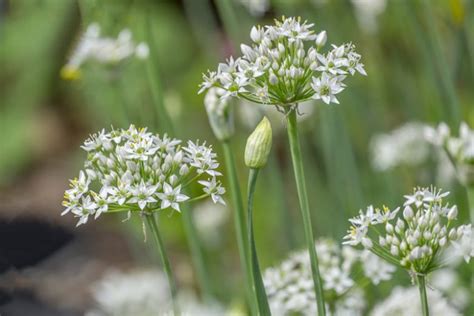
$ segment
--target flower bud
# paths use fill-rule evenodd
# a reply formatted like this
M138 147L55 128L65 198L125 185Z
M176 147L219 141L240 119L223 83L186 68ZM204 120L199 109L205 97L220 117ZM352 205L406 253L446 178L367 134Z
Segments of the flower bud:
M327 33L324 29L324 31L321 31L317 36L315 42L317 47L319 48L325 45L327 40Z
M458 211L456 206L453 206L450 210L447 215L448 220L452 220L456 219L458 212Z
M256 128L248 138L245 150L245 163L247 167L252 168L262 168L266 164L270 151L272 143L272 131L270 123L268 119L265 116L259 124L258 124Z
M414 213L411 207L410 206L406 206L403 212L403 214L404 218L408 221L413 218L414 214Z
M209 121L212 130L217 139L221 141L225 141L232 137L234 133L234 123L232 107L229 103L229 99L222 99L221 96L222 91L218 88L209 89L209 90L205 97L204 102L208 116Z

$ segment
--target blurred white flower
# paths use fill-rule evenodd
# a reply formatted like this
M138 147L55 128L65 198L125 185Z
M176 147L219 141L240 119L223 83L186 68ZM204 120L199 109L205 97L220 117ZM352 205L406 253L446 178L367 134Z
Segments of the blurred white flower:
M263 16L267 10L268 10L270 5L270 1L268 0L239 0L240 3L245 6L250 13L250 14L254 16L259 17Z
M199 230L199 235L203 237L207 244L211 246L216 246L222 239L219 235L219 229L226 223L230 216L230 210L222 205L220 204L216 204L210 201L204 201L204 202L197 204L195 208L192 210L197 229Z
M361 28L368 33L372 33L376 32L378 28L377 19L380 14L384 12L387 4L387 0L351 0L355 11L357 20Z
M68 79L72 80L77 79L80 75L80 68L82 64L90 60L105 64L116 64L135 55L138 59L146 59L149 54L149 48L147 44L143 42L136 44L132 39L132 35L130 29L124 29L118 34L117 38L105 37L100 37L100 26L96 23L92 23L87 28L69 58L68 62L61 70L61 75L64 79Z
M383 260L368 250L364 250L361 254L361 258L362 266L365 276L372 280L372 284L378 285L382 281L387 281L391 279L393 274L397 268L392 265L387 263Z
M371 160L375 169L385 171L404 165L411 166L417 166L423 164L429 159L432 152L431 146L427 141L425 137L425 131L426 125L416 122L410 122L403 125L387 134L378 134L373 137L370 142Z
M432 275L429 284L431 284L433 288L438 290L442 292L457 309L462 310L469 304L470 298L470 293L469 289L462 287L460 278L456 271L454 266L448 266L450 267L441 270L435 271Z
M137 271L125 272L112 271L108 273L100 280L93 284L91 289L96 305L93 309L87 312L85 316L142 316L173 315L167 280L164 274L155 270L135 270ZM226 314L225 309L217 303L205 305L198 301L194 295L189 292L183 292L179 294L178 300L183 316L203 315L214 316L221 316Z
M389 297L375 306L370 314L372 316L392 316L409 315L411 316L420 315L421 307L419 297L419 292L416 287L406 288L400 287L396 287L391 293ZM462 316L438 291L434 291L428 288L427 292L429 304L430 315L435 316Z

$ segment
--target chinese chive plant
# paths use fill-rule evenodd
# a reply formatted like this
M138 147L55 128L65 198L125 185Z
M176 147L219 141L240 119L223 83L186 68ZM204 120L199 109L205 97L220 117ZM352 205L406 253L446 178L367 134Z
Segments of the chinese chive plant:
M361 210L359 216L349 220L352 226L345 238L344 244L355 246L361 244L367 249L392 264L407 270L413 278L417 281L419 288L423 315L429 315L429 311L426 292L426 275L442 267L446 263L441 261L443 251L451 244L456 248L468 263L473 254L473 237L471 224L467 225L455 225L458 210L456 205L451 206L442 200L450 193L433 188L416 188L411 196L406 194L402 214L399 214L400 207L392 211L384 206L383 210L369 206L364 214Z
M303 218L305 237L310 257L319 315L325 315L324 302L312 227L299 141L296 117L299 103L311 99L321 100L326 104L339 103L336 96L346 88L344 81L348 76L358 73L365 75L364 65L360 62L361 56L356 52L353 44L334 45L326 52L321 51L327 42L327 35L325 31L315 33L313 25L294 17L288 18L284 17L280 20L275 20L275 24L263 27L255 26L251 29L250 36L253 42L250 46L241 44L242 56L237 58L230 57L226 63L220 63L216 71L210 71L203 76L204 81L200 86L200 93L215 87L223 89L221 98L238 97L255 103L273 105L287 116L288 134L299 199Z
M129 217L133 214L141 216L147 223L157 243L164 269L168 277L176 314L180 314L176 301L177 290L175 282L158 227L155 214L168 209L180 212L180 204L210 197L214 203L225 203L221 196L225 191L217 177L222 175L216 170L219 164L211 147L189 141L184 147L179 140L150 133L144 128L137 128L132 125L127 129L112 130L109 134L103 130L87 139L82 147L87 153L87 158L84 164L84 171L80 171L79 177L71 180L71 188L65 192L63 204L66 208L62 214L70 213L79 218L78 225L85 224L91 215L96 219L102 214L121 212L127 213ZM182 193L188 186L197 183L202 187L202 194L197 196L189 196Z

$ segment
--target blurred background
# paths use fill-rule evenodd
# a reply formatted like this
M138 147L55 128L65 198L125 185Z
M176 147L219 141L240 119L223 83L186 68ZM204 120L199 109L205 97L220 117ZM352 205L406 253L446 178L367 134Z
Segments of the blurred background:
M76 228L72 216L61 217L61 201L69 179L76 176L86 156L79 146L92 133L109 127L148 126L150 131L168 134L170 121L180 139L200 139L212 144L221 157L221 149L208 124L202 96L196 93L203 73L231 55L240 55L239 43L248 43L251 25L272 23L274 17L299 16L315 24L316 31L327 30L329 43L354 42L369 75L351 78L348 88L338 97L341 104L336 106L313 103L305 107L301 134L314 229L318 237L330 237L340 241L348 226L347 219L368 205L396 207L415 186L437 185L451 192L450 201L459 205L461 222L468 220L466 194L455 178L446 160L422 139L423 127L444 121L456 130L462 120L474 125L474 2L467 0L154 0L0 0L0 314L5 315L82 315L97 304L93 290L95 282L111 271L124 271L156 267L158 260L149 251L139 218L122 224L123 215L110 215ZM256 239L262 267L278 264L289 252L304 247L301 222L282 116L270 109L275 132L272 158L258 183L255 211ZM193 205L193 216L199 232L217 300L226 305L241 305L241 276L231 206ZM85 62L76 76L61 75L61 70L72 56L81 36L92 23L100 25L100 35L115 38L125 29L130 30L134 43L145 42L149 48L148 58L128 58L120 62L106 65L96 61ZM181 218L177 214L162 219L163 234L180 286L197 291L196 279ZM243 193L247 174L243 161L245 140L258 121L260 113L248 105L235 102L237 131L233 141ZM369 304L386 295L394 284L410 284L409 276L401 272L396 280L369 290ZM468 273L466 268L459 271L461 282ZM162 105L167 109L170 119L159 110Z

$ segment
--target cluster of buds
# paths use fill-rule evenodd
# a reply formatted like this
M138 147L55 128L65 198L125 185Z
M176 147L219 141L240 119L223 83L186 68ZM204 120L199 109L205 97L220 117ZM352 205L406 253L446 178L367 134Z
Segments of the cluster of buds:
M89 25L76 46L67 63L61 70L61 76L65 79L72 80L80 78L80 69L81 65L89 60L93 60L103 64L116 64L133 56L135 56L140 59L146 59L149 54L149 48L147 44L143 42L136 44L132 39L132 32L128 29L124 29L118 34L117 38L103 37L100 36L100 25L93 23Z
M251 29L250 36L253 42L251 46L241 44L242 56L236 59L230 57L226 63L219 64L217 71L210 71L203 77L204 81L201 85L200 93L213 87L218 87L226 90L222 97L239 97L255 103L270 104L281 106L291 105L311 99L320 99L326 103L339 103L335 95L343 91L346 86L343 82L347 75L353 75L357 72L366 75L363 65L360 61L361 55L355 52L354 44L332 45L332 49L324 53L319 53L320 49L326 44L327 36L325 31L316 34L312 25L293 17L275 21L275 25L271 25L263 27L255 26Z
M449 127L444 123L440 123L437 128L432 128L430 127L426 128L425 133L426 138L432 143L438 146L443 147L453 164L462 183L470 186L474 185L474 130L470 129L468 125L464 122L460 125L458 137L452 135Z
M128 129L112 130L109 134L103 130L97 134L91 136L82 147L88 154L84 166L85 170L79 172L79 177L71 180L71 188L65 192L65 200L63 204L66 208L62 215L70 212L80 218L78 225L86 223L91 214L97 219L102 213L119 212L138 212L142 214L171 208L179 212L181 202L200 199L210 196L214 203L224 203L221 195L226 192L217 179L221 174L216 170L219 164L216 160L216 154L205 143L201 144L188 141L187 146L181 146L179 140L150 133L144 128L138 129L132 125ZM203 194L192 198L181 192L196 181L202 186Z
M354 277L357 273L357 269L362 265L364 274L372 283L377 284L383 280L387 280L391 278L394 267L386 263L370 252L356 250L346 246L340 247L335 241L328 239L321 239L316 242L316 247L319 259L319 266L323 280L323 289L328 307L332 306L331 310L335 310L335 314L340 315L350 313L350 315L361 315L365 305L361 291L357 287L357 281ZM264 282L272 314L277 315L317 315L317 309L311 274L311 270L309 256L307 251L302 251L293 254L277 267L269 268L264 272Z
M359 216L350 219L352 225L348 235L344 237L344 243L354 246L360 244L382 258L415 274L427 274L439 268L442 264L440 260L442 253L450 243L457 245L464 245L467 238L471 238L472 225L465 225L455 226L453 222L457 218L458 210L456 205L443 204L443 200L449 193L433 188L415 188L413 195L406 195L402 214L398 216L400 208L391 211L385 207L381 210L370 206L365 213L361 211ZM467 261L473 254L471 248L468 253L463 254Z

